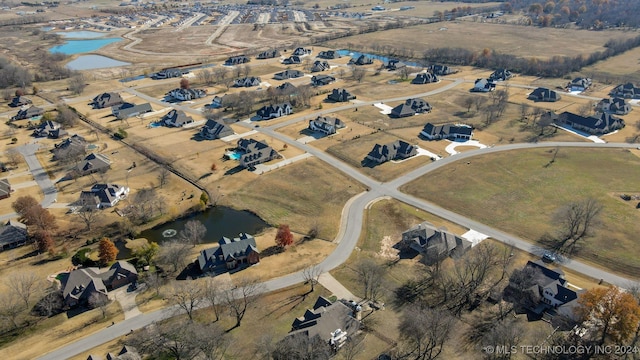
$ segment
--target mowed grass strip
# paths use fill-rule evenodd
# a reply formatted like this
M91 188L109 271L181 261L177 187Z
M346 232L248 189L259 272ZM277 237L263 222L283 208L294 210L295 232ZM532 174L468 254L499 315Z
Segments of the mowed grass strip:
M348 199L365 190L364 186L319 160L314 158L309 158L261 175L224 199L225 203L237 208L250 209L266 221L275 226L279 224L289 224L292 231L304 234L308 233L311 227L317 224L319 229L319 238L327 240L333 240L337 234L343 208Z
M554 163L550 164L555 148L505 152L474 158L469 161L459 162L426 175L402 187L403 191L496 228L540 244L540 239L547 234L554 236L560 227L552 219L557 210L566 204L589 197L597 199L603 206L601 214L601 225L596 228L593 236L581 241L576 257L626 275L640 276L640 267L637 260L640 255L640 248L634 243L640 228L640 211L635 209L636 202L626 202L620 199L619 194L638 192L638 179L640 175L640 158L628 150L606 149L560 149Z

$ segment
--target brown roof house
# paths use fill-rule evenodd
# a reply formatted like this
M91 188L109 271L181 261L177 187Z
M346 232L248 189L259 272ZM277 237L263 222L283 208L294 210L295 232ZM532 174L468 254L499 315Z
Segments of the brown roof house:
M358 309L341 301L331 302L327 299L323 297L319 297L313 307L313 309L306 310L303 316L297 318L293 321L291 331L286 337L300 336L304 336L311 339L317 336L328 343L333 350L337 350L344 345L348 337L352 336L360 330L361 322L355 318Z
M375 163L380 164L390 160L399 160L408 158L417 154L417 147L402 140L397 140L393 142L385 145L376 144L370 153L364 158Z
M12 190L10 183L7 177L4 179L0 179L0 200L2 199L9 198Z
M246 233L242 233L236 238L230 239L226 237L222 237L218 242L218 246L201 251L197 263L202 273L211 272L215 273L252 265L260 262L260 253L257 248L256 242L254 237Z
M18 247L25 245L28 241L28 236L27 229L26 225L15 220L10 220L3 225L0 225L0 249L3 251Z
M133 265L125 261L117 261L111 267L106 270L92 267L79 269L71 271L63 287L63 296L65 305L72 307L86 305L89 299L93 294L97 294L106 298L109 291L137 281L138 277L137 271Z
M413 227L402 233L402 238L401 243L406 246L422 254L428 263L436 262L447 256L459 256L463 254L473 245L470 241L455 235L447 231L446 228L437 228L432 224L428 222L424 222Z

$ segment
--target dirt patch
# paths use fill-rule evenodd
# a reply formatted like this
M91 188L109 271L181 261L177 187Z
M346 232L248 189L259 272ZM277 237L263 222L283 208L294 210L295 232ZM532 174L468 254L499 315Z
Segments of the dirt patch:
M392 247L398 242L393 240L391 236L384 236L380 243L380 250L377 254L378 257L382 259L387 260L393 261L398 259L400 251Z

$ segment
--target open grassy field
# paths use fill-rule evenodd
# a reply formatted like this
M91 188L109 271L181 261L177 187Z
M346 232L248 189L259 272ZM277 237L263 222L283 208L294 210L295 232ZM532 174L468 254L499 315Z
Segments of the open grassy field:
M319 238L327 240L333 240L337 234L343 206L349 198L363 191L364 187L326 164L314 158L309 158L254 178L241 188L225 196L222 202L237 208L250 209L270 224L289 224L292 230L305 235L316 223L319 227Z
M532 242L538 242L546 234L554 234L558 229L552 217L555 211L567 203L590 197L597 199L603 206L600 225L595 231L594 236L583 240L578 252L574 256L629 276L639 276L640 270L637 264L638 250L634 240L640 228L640 215L635 208L636 202L624 202L618 196L623 193L638 193L636 178L640 175L640 161L635 150L560 149L555 161L551 166L545 167L553 156L552 149L537 149L488 155L472 159L469 163L455 163L445 169L435 171L403 187L403 191L428 200L446 208L507 232L515 234Z
M588 54L606 49L602 46L610 39L626 39L634 37L636 33L628 32L610 31L596 32L584 30L560 29L528 27L511 25L454 21L450 22L429 24L353 36L328 42L326 45L336 48L350 48L352 44L369 49L377 45L388 46L398 49L413 49L419 58L426 49L453 46L476 51L481 51L486 48L499 52L518 56L545 59L555 56L575 56L579 54ZM425 37L429 41L419 42L415 41L416 34Z

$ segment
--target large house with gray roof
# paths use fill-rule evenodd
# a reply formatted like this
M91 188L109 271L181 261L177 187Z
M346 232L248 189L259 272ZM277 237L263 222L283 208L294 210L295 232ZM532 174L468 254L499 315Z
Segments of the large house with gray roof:
M473 92L488 92L493 91L496 89L496 85L495 81L488 79L476 79L475 83L474 81L474 87L470 90Z
M0 200L7 198L9 198L12 190L10 183L7 177L3 179L0 179Z
M556 123L563 125L568 125L574 129L587 132L587 133L596 135L609 133L623 128L625 125L625 121L608 113L600 113L586 117L568 112L564 112L556 118Z
M77 155L84 155L86 150L87 144L86 140L80 135L74 134L74 135L66 139L59 143L54 145L54 149L50 150L53 154L53 160L59 160L63 158L70 157L74 157Z
M316 76L312 76L311 81L312 85L316 87L321 86L327 85L331 83L336 81L335 77L328 75L314 75Z
M453 124L435 125L428 122L420 133L420 135L430 140L438 140L442 139L457 140L470 140L472 136L473 132L473 128L471 126L460 124Z
M61 128L61 124L50 120L40 122L40 125L34 130L33 135L36 137L45 137L52 138L56 139L67 134L67 132Z
M427 102L422 99L416 98L406 99L405 103L400 104L392 109L389 115L390 117L399 118L411 116L415 115L417 113L421 113L430 112L432 108Z
M293 113L293 108L290 103L283 103L279 104L275 104L269 105L264 106L257 111L257 117L263 120L267 120L289 115Z
M430 72L425 72L423 73L418 73L415 78L410 82L413 84L423 84L434 83L439 81L438 76Z
M260 53L256 56L256 59L268 59L275 58L281 56L280 52L276 49L272 49L272 50L265 51Z
M251 60L247 56L243 55L240 55L238 56L234 56L230 57L225 61L224 65L230 66L233 65L237 65L247 63Z
M333 89L331 93L327 96L327 100L335 102L347 102L351 100L356 99L356 96L352 94L347 90L343 88L339 88L341 89Z
M91 153L84 158L72 171L77 175L82 176L87 175L93 173L105 171L110 168L110 162L109 158L105 155L97 153Z
M44 109L37 107L32 105L31 107L25 108L20 109L17 114L10 119L11 121L29 119L39 116L40 116L44 114Z
M108 291L110 291L137 281L138 277L137 271L133 265L125 261L116 261L110 268L105 270L93 267L77 269L70 272L63 287L63 297L65 305L69 307L73 307L86 305L92 295L102 296L106 299L108 296Z
M124 101L119 93L111 92L106 92L101 94L100 94L93 98L90 104L95 109L100 109L114 106L122 104Z
M592 84L592 78L579 77L574 79L567 85L569 91L578 91L582 92L588 89Z
M602 99L596 106L597 111L605 112L618 115L625 115L629 113L632 109L630 105L626 102L624 98L618 97L610 99Z
M257 248L256 242L254 237L245 233L241 233L238 237L231 239L223 236L218 242L218 246L201 251L197 261L200 271L204 273L211 272L215 273L235 269L239 267L248 266L258 263L260 260L260 253Z
M622 84L615 87L610 93L611 96L618 97L634 99L640 99L640 87L634 85L634 84L630 82L628 83Z
M365 55L361 55L356 58L352 58L349 62L350 65L360 65L358 66L364 65L368 65L373 64L373 60L372 58Z
M366 157L365 159L373 162L379 164L392 160L399 160L408 158L417 154L417 147L402 140L397 140L391 143L382 145L376 144Z
M177 88L169 91L167 95L179 101L188 101L196 99L205 97L207 95L207 91L205 89L187 88L189 89L181 88Z
M544 102L555 102L561 99L561 97L559 93L553 90L546 88L542 87L538 87L533 91L529 94L528 99L535 101Z
M247 77L243 78L240 78L235 80L233 86L236 87L250 87L259 86L261 82L261 78L259 77Z
M450 256L460 256L470 248L472 244L469 240L459 237L452 233L448 232L446 228L437 228L432 224L428 222L423 222L403 232L401 241L403 245L422 254L427 263L432 263L441 260L445 257Z
M310 69L310 72L314 73L315 72L320 72L331 69L330 68L330 64L326 61L315 60Z
M325 51L320 51L317 56L318 58L325 59L334 59L341 58L341 56L337 51L333 50L329 50Z
M183 127L187 125L195 122L193 118L187 115L181 110L173 109L170 111L161 118L161 122L166 126L173 127Z
M304 76L304 72L297 70L288 69L281 72L274 74L274 79L279 80L284 80L294 78L298 78Z
M316 131L321 132L327 135L331 135L336 133L338 129L346 127L345 126L344 122L339 119L334 117L330 117L318 116L317 118L309 121L308 129L312 131Z
M237 148L243 152L239 160L240 166L247 168L252 168L256 165L281 157L280 156L277 151L266 143L253 139L242 139L242 138L237 141Z
M492 81L505 81L509 79L513 76L512 72L506 69L499 69L495 71L489 76L489 80Z
M10 107L21 107L23 106L32 104L32 100L24 96L15 96L9 104Z
M233 135L234 133L233 129L229 126L221 122L215 120L209 119L201 129L198 135L203 138L211 140L216 139L222 138L228 136Z
M125 198L129 193L130 189L127 187L114 184L94 184L89 191L82 191L80 195L79 204L87 210L100 209L114 206L121 200Z
M124 103L117 106L112 106L112 113L117 119L122 120L126 119L146 113L153 111L151 105L148 103L139 104L137 105L129 103Z
M14 220L8 220L4 225L0 225L0 250L4 251L22 246L28 243L28 234L26 225L18 221Z

